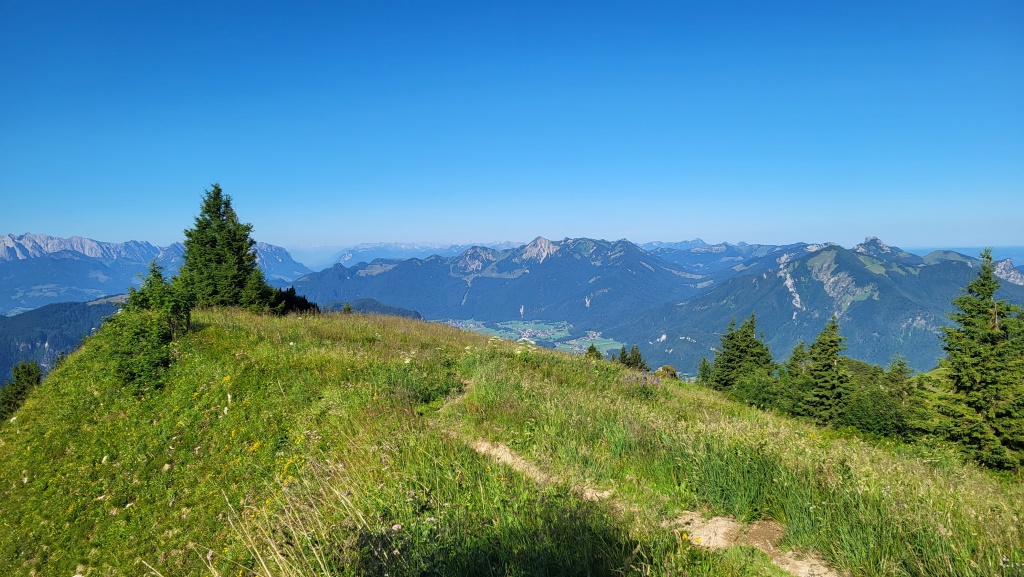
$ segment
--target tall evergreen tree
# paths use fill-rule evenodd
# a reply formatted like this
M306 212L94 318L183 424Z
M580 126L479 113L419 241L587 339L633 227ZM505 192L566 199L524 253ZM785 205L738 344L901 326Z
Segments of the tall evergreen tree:
M844 372L840 360L840 354L845 347L843 337L839 335L839 325L834 314L808 350L808 375L811 381L811 389L804 402L804 412L821 423L831 423L838 415L848 386L849 378Z
M785 412L796 415L808 416L805 404L805 398L810 394L813 384L809 371L810 361L806 345L801 341L794 348L790 356L780 369L780 387L783 392L784 399L780 399L777 406Z
M995 294L999 287L999 281L996 277L990 248L981 253L982 262L977 276L953 302L956 310L950 315L956 326L944 328L944 349L947 355L942 364L947 370L954 390L962 396L966 405L978 414L979 419L964 432L966 442L977 459L988 466L1010 469L1019 467L1024 459L1024 320L1021 307L996 299Z
M200 213L195 219L194 227L185 231L185 248L184 261L175 282L190 299L195 306L244 306L252 308L266 308L270 303L274 292L266 283L256 261L255 242L251 238L252 225L241 222L232 206L231 197L224 194L219 184L213 184L211 189L205 191Z
M597 348L595 344L591 343L585 352L584 357L590 359L599 361L604 359L601 353Z
M736 329L734 318L721 338L721 347L715 354L710 377L710 383L713 388L726 391L732 388L739 377L745 374L756 373L771 374L775 369L775 363L769 350L763 341L763 335L759 338L756 329L756 319L753 313Z

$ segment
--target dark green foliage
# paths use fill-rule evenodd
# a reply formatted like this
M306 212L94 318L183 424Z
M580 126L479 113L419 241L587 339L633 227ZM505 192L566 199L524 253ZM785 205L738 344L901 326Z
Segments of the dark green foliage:
M756 330L756 319L752 313L737 329L734 318L721 338L721 347L716 353L712 366L709 384L717 390L728 391L735 385L739 377L745 374L757 372L774 373L775 364L771 354L763 340L763 336L759 339Z
M106 321L100 332L104 344L107 348L110 370L119 378L122 383L140 393L162 388L164 372L171 362L171 346L173 334L171 323L164 312L159 310L124 310Z
M995 277L990 248L981 253L982 262L977 277L968 284L963 294L953 301L956 311L950 315L956 326L944 328L944 349L947 355L942 364L948 371L953 390L978 417L963 427L967 432L964 440L974 458L991 467L1007 469L1019 468L1024 457L1024 322L1021 307L996 299L994 295L999 288L999 280Z
M644 361L637 345L633 345L627 354L626 346L622 346L617 358L612 354L609 359L622 364L627 367L642 371L649 371L650 369L646 362Z
M779 379L762 368L740 374L730 392L730 396L737 399L762 409L777 408L777 403L784 395Z
M712 370L711 364L706 357L702 357L699 364L696 378L696 382L705 386L710 385Z
M191 311L188 298L178 286L172 284L165 279L161 268L154 260L149 267L149 273L138 290L130 286L128 290L129 296L125 307L125 311L136 311L149 310L159 312L161 317L166 321L171 332L172 337L176 337L189 330L191 322Z
M838 417L847 389L849 378L843 369L840 359L840 354L844 348L844 338L838 334L839 326L834 315L825 326L808 351L809 360L807 373L813 384L809 394L803 400L803 412L811 416L820 423L830 423Z
M849 378L848 392L843 398L833 424L839 427L850 427L868 434L889 437L911 438L914 431L912 423L915 411L922 401L916 396L916 390L910 377L912 372L903 360L898 358L891 364L889 370L885 371L880 367L843 357L842 363Z
M7 382L0 391L0 420L5 420L15 413L21 406L28 395L42 380L42 369L36 361L21 361L12 369L12 380Z
M625 364L629 367L642 371L650 371L649 367L643 359L641 354L637 345L633 345L630 350L627 360Z
M810 360L805 343L800 342L794 348L789 358L782 366L779 371L780 387L782 392L776 402L775 407L789 414L801 416L810 416L806 411L804 400L810 395L813 388L813 381L809 372Z
M345 302L341 310L342 314L352 314L353 312L353 308L350 302Z
M592 342L584 354L585 358L596 360L603 360L603 357L601 353Z
M213 184L211 189L207 191L202 201L200 214L195 219L194 227L185 231L185 244L184 262L174 283L190 300L191 304L198 307L221 306L240 306L261 311L270 305L274 292L266 283L256 262L255 243L250 236L253 225L241 222L232 206L231 197L223 193L219 184Z
M288 312L305 313L319 313L320 309L316 304L311 302L303 296L297 295L294 285L286 289L274 289L274 293L271 302L271 310L278 314L284 314Z

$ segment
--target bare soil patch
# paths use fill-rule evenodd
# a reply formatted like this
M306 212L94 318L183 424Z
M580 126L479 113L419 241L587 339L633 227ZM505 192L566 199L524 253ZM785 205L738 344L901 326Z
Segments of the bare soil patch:
M768 554L775 565L797 577L842 577L841 573L837 572L811 553L779 550L778 545L784 533L784 527L773 520L764 520L751 524L744 524L731 517L713 517L707 520L698 512L687 512L679 517L662 523L663 527L683 533L690 542L698 546L716 550L741 545L756 548ZM547 473L517 454L505 445L484 440L474 440L469 443L474 450L516 470L540 485L547 485L559 481L556 477ZM626 510L628 506L611 498L612 490L600 491L595 488L582 485L573 485L573 491L587 501L609 501L615 509Z

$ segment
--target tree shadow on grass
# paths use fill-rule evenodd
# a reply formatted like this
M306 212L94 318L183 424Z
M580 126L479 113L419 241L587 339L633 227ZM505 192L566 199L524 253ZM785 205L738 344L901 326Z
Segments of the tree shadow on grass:
M613 518L593 503L581 502L568 494L557 498L547 499L525 515L507 514L491 520L469 519L450 525L440 521L427 532L384 529L374 532L362 531L357 538L358 566L347 569L361 575L436 577L447 576L558 576L639 574L641 565L650 565L675 550L676 544L667 539L656 543L641 543L628 535Z

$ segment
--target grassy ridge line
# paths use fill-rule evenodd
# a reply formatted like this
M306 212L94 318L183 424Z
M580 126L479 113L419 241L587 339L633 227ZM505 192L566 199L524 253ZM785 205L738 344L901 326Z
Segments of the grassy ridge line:
M633 536L599 507L576 499L564 489L542 491L452 440L417 413L461 386L461 360L487 339L441 326L390 318L359 316L279 319L226 310L196 312L198 330L177 343L176 360L162 390L138 396L110 373L110 337L101 331L35 392L14 420L0 425L0 574L137 575L150 566L165 575L256 575L272 552L297 548L298 554L277 559L321 559L336 574L420 574L424 567L442 574L635 574L686 571L693 575L748 575L749 560L696 552L666 532ZM319 523L321 534L305 541L293 529ZM359 508L335 506L340 495ZM245 538L265 534L266 543ZM348 496L331 489L347 485ZM287 574L279 564L272 574Z
M991 550L1020 558L1020 535L1007 516L1020 514L1021 488L954 463L936 466L822 435L821 431L731 403L710 392L686 386L649 386L612 365L522 348L441 326L401 319L353 315L281 319L219 309L195 314L201 329L181 341L165 389L144 398L122 389L109 371L102 331L37 390L12 422L0 426L0 574L142 574L145 560L166 575L304 575L326 566L339 575L599 574L757 575L772 571L761 552L739 549L714 554L698 550L652 521L704 503L745 518L780 515L789 523L793 544L807 538L824 552L869 550L866 559L900 560L871 574L921 574L937 565L935 551L900 533L846 531L842 515L883 512L879 519L921 521L920 533L933 539L932 520L949 518L935 542L952 549L952 565L930 574L957 574L965 551L974 551L979 564L963 575L993 574ZM507 443L556 474L567 484L541 488L450 438L450 429ZM570 485L581 479L629 498L645 515L626 518L572 495ZM472 384L463 400L435 415L430 411L465 382ZM896 472L867 478L864 464L878 461ZM877 509L881 481L889 483L888 509ZM889 550L897 545L919 547L903 557ZM972 507L982 519L962 519Z
M788 526L786 538L790 545L818 549L840 566L865 575L1004 575L1007 564L1017 571L1024 556L1019 519L1024 518L1024 491L1019 483L1001 483L973 466L947 462L940 466L929 465L798 423L735 404L712 392L691 385L658 383L606 363L593 364L523 347L516 355L493 351L476 358L469 393L446 417L464 432L509 445L560 477L610 490L646 511L649 523L658 522L698 505L749 520L768 516Z

